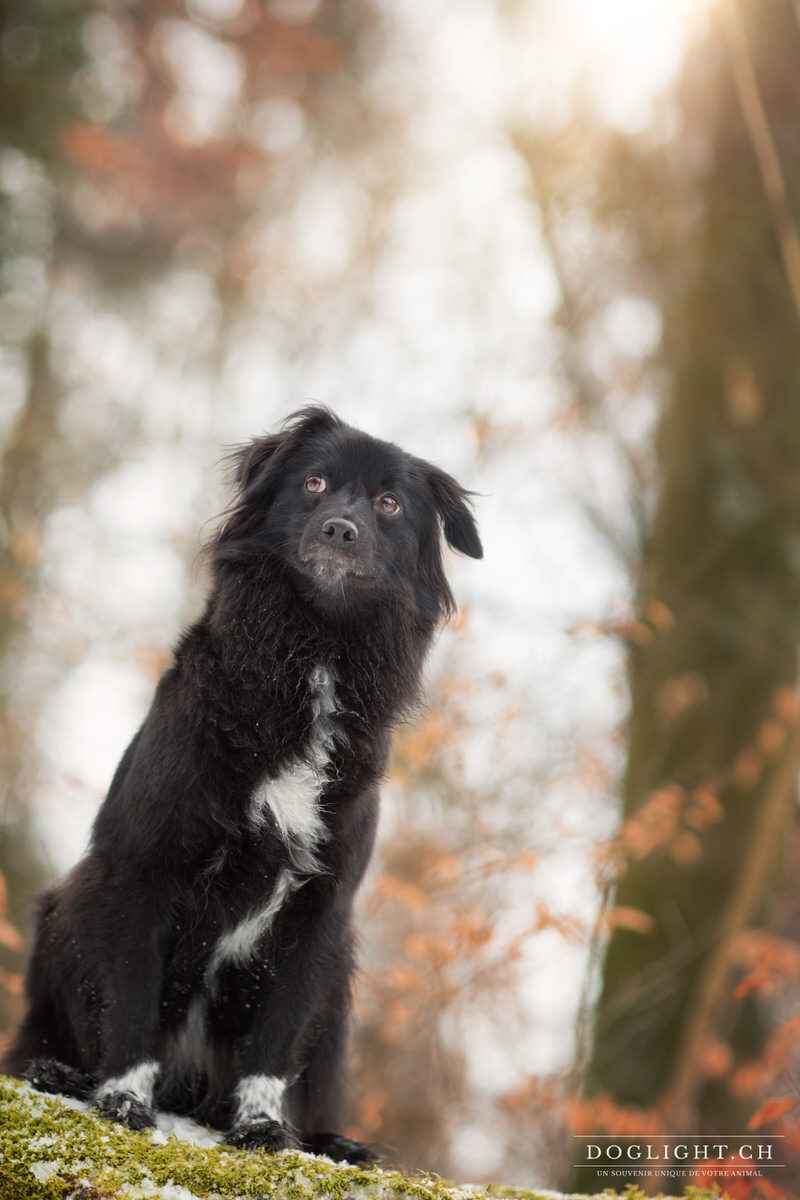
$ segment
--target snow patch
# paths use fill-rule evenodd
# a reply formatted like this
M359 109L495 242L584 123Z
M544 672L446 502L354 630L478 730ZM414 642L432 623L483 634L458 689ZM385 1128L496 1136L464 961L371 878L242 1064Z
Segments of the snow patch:
M163 1144L161 1139L166 1140L172 1138L189 1142L202 1147L212 1147L220 1144L223 1140L223 1134L219 1131L200 1125L191 1119L171 1113L157 1112L156 1117L156 1129L151 1132L151 1137L159 1144Z
M43 1183L47 1181L60 1171L62 1164L59 1159L47 1161L35 1162L31 1164L29 1169L38 1181Z

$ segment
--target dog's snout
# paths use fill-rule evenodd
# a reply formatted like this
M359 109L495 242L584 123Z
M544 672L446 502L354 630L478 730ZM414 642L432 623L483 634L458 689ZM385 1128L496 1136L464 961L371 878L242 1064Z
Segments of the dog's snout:
M331 545L338 547L356 541L359 534L358 528L354 522L345 518L328 518L322 526L322 533Z

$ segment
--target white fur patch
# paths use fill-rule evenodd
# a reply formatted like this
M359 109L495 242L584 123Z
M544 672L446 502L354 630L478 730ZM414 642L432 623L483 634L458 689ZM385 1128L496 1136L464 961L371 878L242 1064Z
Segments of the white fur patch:
M343 736L334 719L337 708L333 677L327 669L318 665L308 678L312 694L312 724L305 753L277 775L257 786L251 798L250 817L255 828L262 827L269 812L290 854L292 868L280 871L267 901L218 938L205 969L204 993L193 997L184 1024L164 1048L170 1072L191 1073L207 1070L210 1050L206 1025L208 995L214 996L217 973L226 964L243 965L256 954L258 945L285 904L308 876L320 870L315 848L329 835L320 812L320 794L328 781L331 756L336 740ZM284 1083L277 1078L260 1075L247 1076L236 1090L240 1120L264 1115L279 1120Z
M97 1091L97 1097L101 1099L107 1096L121 1093L134 1098L144 1104L149 1106L152 1102L153 1087L160 1065L153 1059L140 1062L122 1075L107 1079Z
M286 1087L285 1081L277 1077L260 1074L255 1074L243 1077L234 1092L237 1103L237 1121L246 1122L265 1118L279 1121L283 1120L283 1099Z
M264 781L255 790L251 799L250 819L257 828L264 823L266 812L271 813L282 839L290 850L294 866L302 873L313 873L319 867L313 850L328 834L321 816L319 802L321 793L328 780L328 771L335 740L340 735L333 718L337 708L333 678L326 668L317 666L308 679L314 696L312 704L313 719L307 748L302 758L295 761L273 778Z
M265 904L250 914L218 939L207 964L204 975L204 990L192 998L183 1025L166 1043L164 1052L169 1074L188 1075L211 1074L213 1067L213 1053L207 1030L208 997L215 994L217 973L227 963L242 965L254 956L260 939L266 934L275 918L294 890L300 885L291 871L283 870L279 874L272 892ZM252 1076L257 1080L264 1077Z
M210 981L223 964L229 962L242 965L252 956L259 941L269 929L281 908L298 885L292 873L283 869L279 874L272 892L267 902L238 923L233 929L220 936L214 948L206 970L206 978Z
M319 813L318 799L325 781L324 770L328 759L317 753L312 760L294 763L274 778L260 785L253 795L252 800L253 810L257 809L259 822L263 820L263 814L267 809L272 813L282 839L286 842L295 839L306 845L318 841L326 829Z

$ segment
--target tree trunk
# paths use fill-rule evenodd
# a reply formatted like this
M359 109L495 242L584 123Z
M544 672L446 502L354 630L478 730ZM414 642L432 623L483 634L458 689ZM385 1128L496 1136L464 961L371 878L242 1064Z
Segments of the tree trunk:
M707 160L696 198L700 210L697 236L686 248L680 285L663 296L663 359L671 382L657 447L661 484L642 571L639 602L646 638L632 650L629 745L624 787L624 868L615 904L640 910L648 918L648 932L617 928L606 951L587 1086L590 1093L605 1093L619 1104L661 1108L670 1126L724 1132L743 1128L744 1114L725 1087L706 1083L705 1054L718 1039L730 1043L735 1059L758 1048L759 1014L755 1000L735 1007L730 1000L735 940L741 929L764 922L783 882L782 865L800 755L795 696L800 628L800 316L794 304L775 219L722 36L701 48L691 69L705 74L684 110L684 135L705 148ZM741 6L745 36L789 196L800 197L800 25L790 0L753 0Z

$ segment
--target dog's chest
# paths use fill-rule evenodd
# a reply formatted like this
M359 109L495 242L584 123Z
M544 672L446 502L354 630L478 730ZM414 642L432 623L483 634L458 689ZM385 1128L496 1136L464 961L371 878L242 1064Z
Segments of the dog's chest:
M254 857L248 880L229 878L223 850L217 858L220 873L211 887L216 893L219 884L227 897L226 910L215 904L217 935L211 943L203 939L205 964L199 989L195 990L182 1028L176 1032L168 1051L174 1066L185 1070L198 1060L198 1046L204 1042L209 1011L219 1005L225 978L238 969L251 972L264 955L274 925L297 891L323 868L317 854L330 835L321 810L322 793L330 779L336 741L343 736L336 719L337 704L333 677L327 669L317 666L309 677L312 719L304 743L285 768L259 782L252 792L246 819L254 843L267 838L270 831L279 838L283 848L279 856Z
M310 719L305 735L289 761L279 771L269 773L257 782L250 795L246 816L246 838L252 842L256 863L261 864L254 881L241 880L240 900L246 907L235 919L224 922L225 929L213 950L211 964L218 966L229 960L242 963L250 956L295 892L310 878L323 870L318 853L330 836L323 813L323 792L332 775L332 761L337 739L342 736L337 721L337 702L333 677L327 668L318 665L309 674L307 681L310 697Z
M210 866L204 889L210 900L209 915L216 932L206 976L212 976L227 960L241 964L249 958L298 888L323 869L318 854L330 835L323 813L323 791L333 775L332 762L337 740L343 737L337 721L337 702L332 674L325 667L315 667L307 678L310 720L291 758L277 771L269 772L252 787L243 817L243 845L234 854L222 844Z
M323 666L316 666L307 680L311 695L311 722L304 743L286 766L275 775L269 775L257 783L250 797L248 820L254 831L258 832L271 824L288 850L294 868L301 873L312 873L318 869L314 851L329 836L321 810L322 793L331 776L331 765L336 742L343 735L336 719L337 705L334 682L331 672Z

